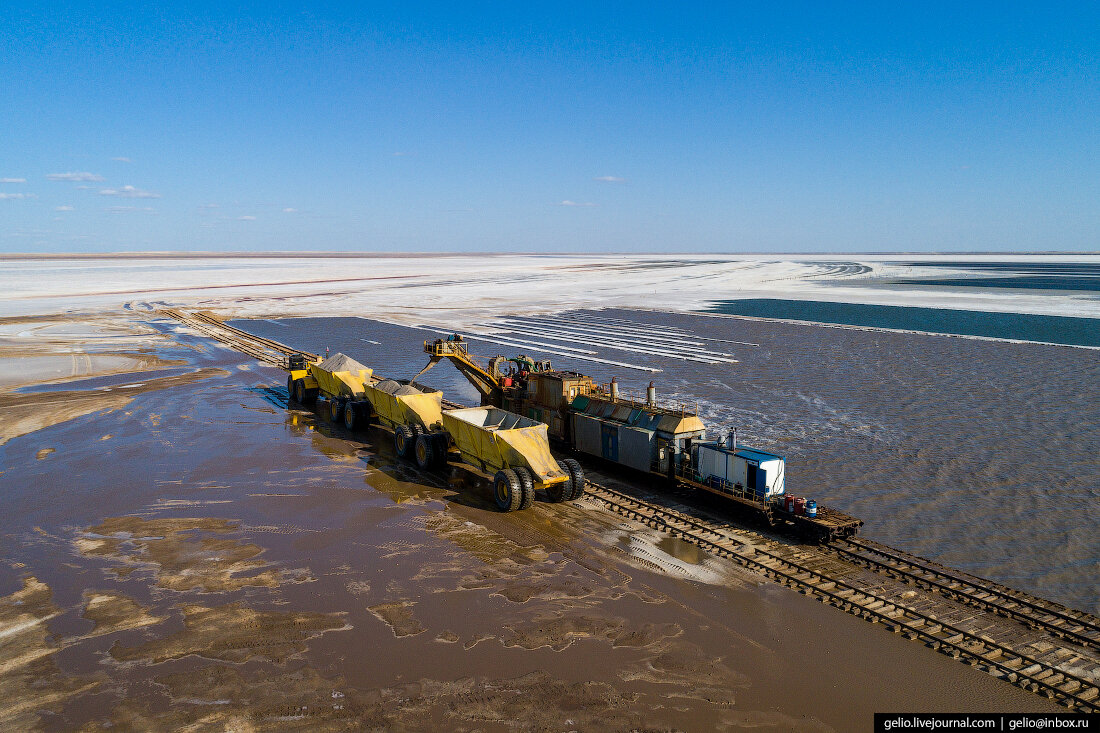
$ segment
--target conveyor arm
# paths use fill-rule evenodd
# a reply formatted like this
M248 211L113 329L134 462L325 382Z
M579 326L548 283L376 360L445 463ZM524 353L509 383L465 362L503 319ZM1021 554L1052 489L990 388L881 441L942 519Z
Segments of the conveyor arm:
M415 376L414 380L427 371L444 358L449 359L463 376L481 393L483 403L499 406L502 394L502 386L499 380L471 359L467 351L467 345L464 341L439 339L433 342L424 342L424 349L430 356L429 364Z

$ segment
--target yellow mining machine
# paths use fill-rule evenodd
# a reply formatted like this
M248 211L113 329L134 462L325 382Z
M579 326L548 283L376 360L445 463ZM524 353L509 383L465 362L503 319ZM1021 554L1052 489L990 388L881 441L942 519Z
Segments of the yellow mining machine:
M571 404L577 396L598 393L599 388L590 377L576 372L554 370L549 360L537 361L522 355L510 358L498 356L489 359L487 368L480 365L468 354L468 343L456 334L448 338L424 342L424 350L430 357L428 365L416 376L418 377L444 359L448 359L479 392L483 406L497 407L548 425L550 437L568 441L570 424L567 414Z

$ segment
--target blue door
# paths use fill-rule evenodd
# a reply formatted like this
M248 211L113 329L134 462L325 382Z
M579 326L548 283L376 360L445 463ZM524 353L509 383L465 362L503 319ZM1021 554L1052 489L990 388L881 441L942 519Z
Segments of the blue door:
M618 462L618 427L614 425L609 425L605 423L601 423L601 434L602 456L606 459L613 461Z
M767 488L767 471L751 464L748 468L747 479L748 489L754 494L761 496L765 495Z

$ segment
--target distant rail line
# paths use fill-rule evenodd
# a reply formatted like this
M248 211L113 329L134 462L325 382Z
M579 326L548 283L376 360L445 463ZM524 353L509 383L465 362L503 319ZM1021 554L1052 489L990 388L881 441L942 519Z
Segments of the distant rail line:
M739 532L731 525L694 516L592 481L586 481L586 495L623 517L677 537L717 557L724 558L786 586L912 639L1008 682L1083 712L1100 712L1100 618L872 541L851 538L820 546L791 545ZM312 360L317 356L227 325L207 315L168 309L158 311L263 362L279 366L288 355L301 354ZM464 406L445 399L442 405L449 409Z
M279 366L287 356L301 354L308 359L317 359L318 355L292 348L274 340L257 336L227 324L201 312L186 312L172 308L158 310L157 313L179 321L218 341L268 364Z

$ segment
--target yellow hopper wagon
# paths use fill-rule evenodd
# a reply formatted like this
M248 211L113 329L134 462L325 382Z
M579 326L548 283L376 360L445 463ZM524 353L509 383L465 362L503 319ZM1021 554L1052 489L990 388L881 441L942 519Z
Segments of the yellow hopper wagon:
M493 497L499 509L506 511L529 508L533 504L536 489L544 490L548 501L557 502L578 499L584 492L584 475L580 465L570 458L557 462L550 453L546 424L498 408L484 407L443 411L442 416L443 429L464 463L492 477Z
M426 389L411 383L389 379L383 379L367 385L365 389L365 397L380 425L393 431L395 450L401 457L415 457L422 468L431 468L444 462L447 450L446 436L442 434L442 393L437 390Z
M300 355L290 357L286 366L289 372L287 384L289 395L302 404L311 404L319 399L327 403L329 417L335 422L343 421L346 427L353 430L357 420L362 413L365 392L372 379L372 369L341 353L337 353L322 360L310 362Z

